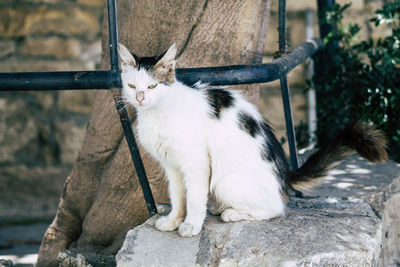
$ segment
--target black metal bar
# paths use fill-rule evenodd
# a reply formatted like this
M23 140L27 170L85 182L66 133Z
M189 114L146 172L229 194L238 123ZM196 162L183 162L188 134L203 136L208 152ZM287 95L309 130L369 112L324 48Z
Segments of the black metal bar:
M146 204L148 210L150 215L151 216L156 215L157 211L155 203L149 183L147 177L143 163L140 154L138 147L132 128L124 103L120 103L122 102L117 100L121 99L117 96L115 98L117 109L123 129L125 136L131 155L135 167L139 182L141 186Z
M318 49L322 47L322 42L318 39L312 39L311 41L305 42L298 46L289 54L279 58L270 63L245 65L238 65L217 67L177 69L176 74L178 80L183 82L188 85L192 85L199 81L213 85L233 85L259 83L264 83L273 81L281 78L298 65L305 61L308 57L314 54Z
M287 40L286 36L287 32L286 23L286 1L284 0L279 0L278 7L278 34L279 51L280 55L285 55L287 52Z
M296 148L296 143L294 127L291 106L290 99L289 86L286 74L280 78L282 97L283 102L285 119L286 123L286 129L289 147L291 168L294 170L298 168L298 160ZM286 28L286 0L279 0L279 50L280 54L287 54Z
M42 90L79 90L83 89L85 90L92 89L92 90L101 88L108 89L121 86L120 75L119 73L110 71L70 71L66 72L28 72L6 73L0 73L0 91Z
M323 39L333 30L334 30L334 26L325 22L322 21L324 21L323 16L326 10L327 9L333 7L335 4L335 0L317 0L318 12L318 16L320 25L319 28L320 34L320 38Z
M323 45L320 40L315 38L298 46L289 54L279 58L270 63L261 64L241 65L199 68L184 68L176 70L177 79L188 85L192 85L198 81L215 85L232 85L258 83L265 83L279 79L316 52ZM120 85L120 74L112 71L73 71L69 72L31 72L9 73L0 73L0 91L23 90L60 90L83 89L110 89L122 86Z
M294 170L298 168L298 160L296 148L296 141L295 136L294 125L292 115L291 102L290 104L289 86L286 74L285 76L280 79L281 88L283 103L285 117L286 125L287 136L289 145L290 158L291 168Z
M139 150L125 106L120 100L122 84L120 75L121 71L119 67L118 58L118 35L116 11L116 4L115 0L108 0L108 12L109 34L110 58L111 68L111 72L119 73L118 74L119 83L118 90L114 95L117 111L119 115L125 136L136 171L137 176L142 189L143 194L150 216L156 215L157 211L154 199L140 154Z
M110 55L111 71L121 72L120 71L119 67L118 48L118 31L117 26L116 5L116 1L114 0L108 0L108 13L109 33L109 37Z

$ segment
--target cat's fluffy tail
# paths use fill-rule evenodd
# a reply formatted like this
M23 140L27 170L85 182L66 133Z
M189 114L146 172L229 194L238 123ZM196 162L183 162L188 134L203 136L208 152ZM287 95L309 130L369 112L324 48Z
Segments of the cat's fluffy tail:
M328 171L340 164L345 158L356 152L371 162L383 162L387 160L388 156L386 150L386 139L382 132L377 129L373 126L363 124L359 121L346 128L337 135L336 136L329 145L311 155L305 163L297 170L289 173L288 184L293 188L297 190L302 190L311 188L325 176L326 176Z

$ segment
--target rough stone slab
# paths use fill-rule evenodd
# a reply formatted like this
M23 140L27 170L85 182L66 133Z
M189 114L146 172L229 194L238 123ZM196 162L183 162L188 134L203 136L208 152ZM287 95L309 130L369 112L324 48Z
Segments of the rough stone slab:
M219 217L209 216L206 221L204 228L200 236L189 238L182 238L175 232L165 233L154 229L154 217L129 232L123 245L116 258L118 266L312 266L366 266L375 265L379 256L381 240L381 223L369 206L360 199L317 198L312 200L296 199L290 203L286 216L267 221L225 223L221 222Z
M80 253L75 249L69 249L71 250L66 250L59 253L57 258L60 260L58 267L72 267L70 266L79 267L104 267L115 266L115 260L113 256L107 255L103 255L91 253Z
M325 196L348 197L357 197L363 199L369 203L368 199L371 194L375 194L381 192L397 178L400 177L400 164L392 161L389 161L384 164L373 164L363 159L357 155L353 155L329 173L329 175L323 180L321 184L316 187L310 192L305 193L314 196ZM301 156L301 160L308 157L308 152L305 156Z
M383 217L382 221L383 225L382 235L382 252L380 266L400 266L400 220L399 216L400 206L400 193L395 193L397 194L392 195L385 204L385 208L383 212Z
M391 184L390 184L384 188L376 192L364 195L362 199L368 203L380 219L383 217L383 213L388 206L391 206L387 204L387 203L390 198L396 194L400 193L400 177L394 179ZM398 220L400 220L400 217L398 217Z

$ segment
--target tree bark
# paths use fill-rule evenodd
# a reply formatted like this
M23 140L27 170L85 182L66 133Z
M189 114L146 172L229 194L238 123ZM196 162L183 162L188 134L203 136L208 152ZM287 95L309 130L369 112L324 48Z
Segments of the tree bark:
M72 171L67 179L56 216L44 235L40 249L37 266L57 265L56 257L61 250L74 247L83 252L92 252L104 254L115 254L121 246L127 231L137 225L142 223L149 217L117 113L112 91L98 91L84 142ZM119 0L117 3L119 35L119 41L139 56L151 56L165 51L172 43L176 43L178 50L178 67L212 66L261 62L266 34L270 0L237 0L233 1L199 0L176 1L168 0L153 0L141 1ZM156 202L168 202L167 185L162 169L141 149L144 163ZM108 29L107 14L105 10L103 26L103 45L102 66L109 69ZM240 86L249 101L256 103L258 99L258 86ZM133 108L128 108L131 120L136 120Z

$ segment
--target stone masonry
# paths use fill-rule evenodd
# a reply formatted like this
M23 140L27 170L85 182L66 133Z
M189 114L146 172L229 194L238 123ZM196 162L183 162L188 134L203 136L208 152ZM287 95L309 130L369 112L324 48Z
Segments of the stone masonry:
M95 91L58 91L38 92L27 91L23 92L0 92L0 177L2 181L0 185L0 220L17 219L24 217L46 218L54 215L63 184L77 156L84 134ZM49 71L91 70L98 69L101 55L101 26L104 1L100 0L78 0L74 1L50 0L30 0L22 1L6 0L0 2L0 72Z

